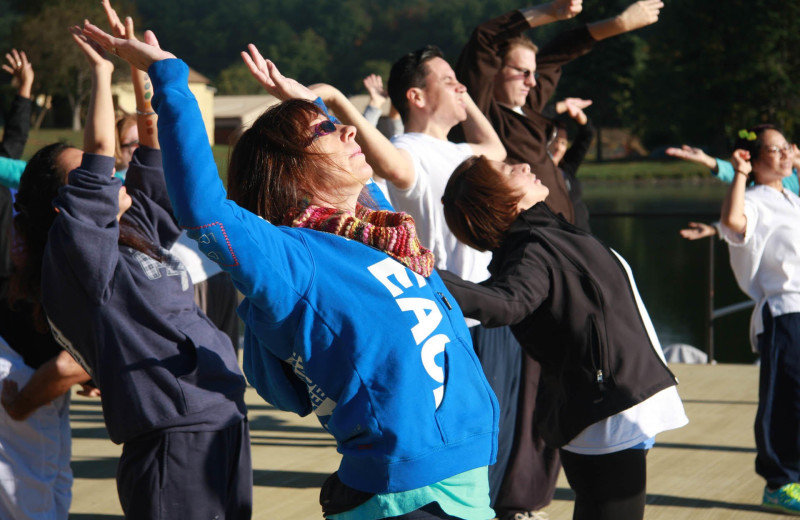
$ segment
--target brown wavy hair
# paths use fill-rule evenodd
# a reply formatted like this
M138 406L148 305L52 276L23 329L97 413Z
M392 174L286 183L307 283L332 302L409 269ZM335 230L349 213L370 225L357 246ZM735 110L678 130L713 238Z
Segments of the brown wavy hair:
M292 99L273 106L258 118L250 128L243 132L233 147L228 169L228 197L242 207L276 224L281 224L300 209L305 207L313 194L320 192L335 192L336 187L329 175L320 175L326 168L336 168L326 154L317 151L311 146L313 136L309 128L312 121L324 113L318 106L306 100Z
M339 189L336 178L328 173L336 171L347 173L340 166L333 162L328 154L320 151L313 144L313 134L310 128L311 122L324 113L316 104L305 100L291 99L270 108L255 121L253 125L242 134L233 146L228 169L228 197L242 207L277 225L290 223L309 203L313 196L323 194L335 196ZM370 197L362 193L358 203L374 209L376 204Z
M495 169L485 156L472 156L461 163L450 177L442 197L445 219L448 226L457 239L475 249L482 251L497 249L504 239L509 228L516 218L519 212L517 207L522 195L513 191L508 185L503 174Z

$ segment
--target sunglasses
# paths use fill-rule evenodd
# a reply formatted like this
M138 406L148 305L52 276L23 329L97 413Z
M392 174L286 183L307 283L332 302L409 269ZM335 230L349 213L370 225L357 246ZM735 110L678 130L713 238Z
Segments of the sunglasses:
M538 79L540 73L532 71L528 69L521 68L511 65L507 64L504 66L518 73L526 79L532 75L534 79Z
M318 138L335 132L336 128L335 124L327 119L322 121L314 126L312 138L312 142Z

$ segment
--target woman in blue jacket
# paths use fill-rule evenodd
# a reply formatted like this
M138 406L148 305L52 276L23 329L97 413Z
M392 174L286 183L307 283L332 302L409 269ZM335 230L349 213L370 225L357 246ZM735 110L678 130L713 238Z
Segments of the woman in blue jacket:
M114 176L114 118L111 91L112 64L74 28L73 38L87 56L92 72L92 94L84 138L85 152L60 144L47 146L32 157L23 174L16 203L15 225L21 245L20 288L41 304L55 339L83 366L101 392L105 424L112 442L124 445L117 470L118 495L126 518L251 518L252 479L249 438L244 401L245 383L229 340L195 307L189 273L167 250L180 234L167 197L157 140L146 129L155 123L152 111L139 110L143 144L133 155L125 188Z
M160 49L152 33L145 34L145 43L114 39L88 23L83 33L143 70L153 79L168 190L177 219L206 254L226 269L245 298L238 311L245 322L244 367L249 381L267 401L280 408L304 415L313 412L336 440L342 459L339 469L324 485L321 500L326 517L341 519L442 518L493 519L488 496L487 466L495 461L498 405L473 350L463 316L433 268L433 254L419 244L413 220L407 214L372 210L360 196L373 173L355 139L355 129L331 118L307 88L280 75L274 65L253 52L254 66L280 98L305 97L284 102L264 113L234 146L228 176L230 201L219 178L196 101L187 86L187 65Z

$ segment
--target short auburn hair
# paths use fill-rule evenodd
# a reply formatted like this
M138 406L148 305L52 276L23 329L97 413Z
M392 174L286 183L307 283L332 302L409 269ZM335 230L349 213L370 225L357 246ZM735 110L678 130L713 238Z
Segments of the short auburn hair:
M518 207L522 194L516 193L508 184L503 174L494 168L485 156L472 156L461 163L450 177L442 197L445 219L449 228L458 240L480 251L493 250L499 247L511 225L516 219L519 212Z

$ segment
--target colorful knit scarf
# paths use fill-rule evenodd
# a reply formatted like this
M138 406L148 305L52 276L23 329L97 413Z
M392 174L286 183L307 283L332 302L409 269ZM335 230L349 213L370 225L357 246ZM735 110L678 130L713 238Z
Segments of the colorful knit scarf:
M413 271L425 277L430 276L434 263L434 254L419 244L413 217L405 213L399 213L382 210L376 211L357 204L355 216L350 212L328 207L310 205L289 223L290 227L308 228L337 235L355 240L383 251L403 264Z

